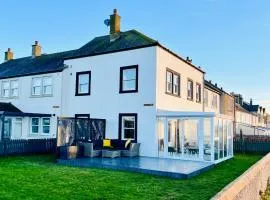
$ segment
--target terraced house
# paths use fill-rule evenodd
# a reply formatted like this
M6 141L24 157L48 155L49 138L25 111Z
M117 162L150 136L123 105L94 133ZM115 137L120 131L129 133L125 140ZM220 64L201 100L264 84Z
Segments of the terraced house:
M6 53L5 63L0 64L1 101L18 109L18 112L11 112L3 109L4 137L32 138L55 137L57 125L57 117L97 118L106 120L106 130L98 139L106 138L124 140L130 139L141 144L140 155L145 156L175 158L218 162L233 156L232 147L232 119L228 117L224 130L220 125L220 131L216 134L214 127L220 113L213 110L205 111L203 94L205 86L204 77L205 72L200 68L192 64L191 59L185 59L168 49L158 42L135 30L120 31L120 17L115 9L109 20L110 34L95 38L80 48L70 51L52 54L42 54L40 44L36 41L32 48L32 53L29 57L14 59L10 48Z

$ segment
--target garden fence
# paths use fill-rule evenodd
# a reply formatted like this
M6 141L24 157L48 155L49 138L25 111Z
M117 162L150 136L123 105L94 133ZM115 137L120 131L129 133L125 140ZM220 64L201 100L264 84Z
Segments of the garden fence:
M269 136L261 137L256 137L252 136L254 137L240 137L234 138L234 152L247 153L251 153L266 154L270 152L270 138Z
M6 140L0 141L0 155L9 155L22 154L41 153L54 153L56 149L56 139L54 138L52 139L26 139L28 140L22 139L18 139Z

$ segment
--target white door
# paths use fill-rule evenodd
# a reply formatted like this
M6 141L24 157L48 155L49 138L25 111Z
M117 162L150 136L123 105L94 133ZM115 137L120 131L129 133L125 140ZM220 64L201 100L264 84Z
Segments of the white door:
M13 138L16 139L21 139L22 133L22 118L16 118L14 124L14 131Z

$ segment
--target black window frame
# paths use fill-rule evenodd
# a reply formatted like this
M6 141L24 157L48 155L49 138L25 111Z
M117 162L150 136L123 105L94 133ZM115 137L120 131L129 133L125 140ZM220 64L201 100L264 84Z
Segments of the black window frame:
M91 71L83 71L81 72L77 72L76 75L76 85L75 92L75 96L86 96L91 94ZM88 92L86 93L79 93L79 76L81 75L85 75L83 74L87 74L89 75L89 79Z
M171 95L177 97L181 97L181 74L172 70L168 68L166 68L166 80L165 93L169 95ZM172 90L170 93L167 89L168 80L167 77L167 73L171 73L172 75ZM178 90L177 94L173 93L175 92L174 87L174 77L177 76L178 76Z
M129 65L131 66L126 66L120 67L120 74L119 93L137 93L138 91L138 65ZM134 69L136 70L136 74L135 89L133 90L123 90L123 74L124 70L128 70L129 69Z
M131 140L136 143L137 141L137 129L138 125L137 127L138 121L138 114L136 113L119 113L119 118L118 131L119 129L118 138L120 140L122 140L122 118L125 117L135 117L135 128L134 139Z

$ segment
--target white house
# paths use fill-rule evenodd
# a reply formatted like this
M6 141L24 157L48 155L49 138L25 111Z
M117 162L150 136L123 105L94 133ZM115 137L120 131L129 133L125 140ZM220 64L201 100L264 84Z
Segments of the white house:
M215 112L204 112L203 96L204 80L204 72L189 61L179 56L152 39L135 30L120 32L120 18L115 10L110 20L110 34L95 38L84 46L77 50L75 54L64 61L67 68L63 72L65 86L62 91L63 100L62 105L62 116L89 116L93 118L99 118L106 119L106 138L117 139L123 139L131 138L136 142L141 143L141 156L147 156L203 160L212 161L220 159L232 157L232 125L223 129L226 136L226 141L217 146L223 148L230 138L230 148L225 148L226 153L219 157L215 157L214 144L214 122ZM227 128L230 136L227 141Z
M110 18L110 34L95 38L81 48L67 52L44 55L40 53L40 47L38 43L33 44L32 56L13 60L9 58L11 51L6 52L6 61L0 65L0 75L2 102L10 102L24 113L35 113L37 116L50 114L50 129L49 133L44 134L44 123L48 124L48 118L45 122L42 117L34 117L30 115L25 125L29 127L27 138L36 137L56 137L56 117L83 117L105 119L106 123L105 138L124 140L130 138L135 142L141 143L140 155L145 156L188 159L216 162L232 157L232 128L231 124L220 125L217 134L222 135L222 140L216 140L215 125L216 113L212 110L204 112L203 92L204 88L204 71L192 64L190 60L184 59L154 40L135 30L131 30L123 32L120 31L120 17L115 9ZM14 86L13 79L18 86Z

